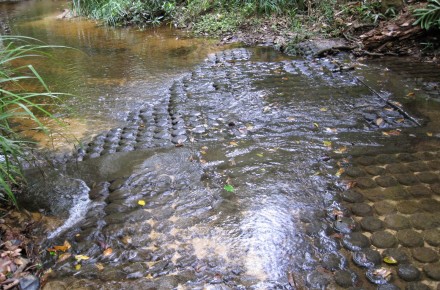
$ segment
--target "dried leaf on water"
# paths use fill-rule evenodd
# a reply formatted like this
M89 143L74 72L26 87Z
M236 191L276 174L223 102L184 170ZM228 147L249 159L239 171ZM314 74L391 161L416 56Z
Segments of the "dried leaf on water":
M388 256L384 257L383 261L388 264L394 265L398 263L396 259L391 256Z
M263 157L264 155L261 153L260 153L255 154L259 157Z
M329 133L337 133L337 129L335 128L331 128L327 127L326 129L325 127L325 131Z
M63 262L64 261L71 257L73 255L70 253L64 253L60 255L57 261L57 263Z
M112 248L108 248L103 251L103 256L107 256L111 255L113 251Z
M414 92L410 92L405 96L409 97L413 97L415 94Z
M373 271L373 275L380 277L385 278L391 275L391 270L384 268L378 268Z
M324 107L319 109L321 110L319 111L324 112L328 111L328 109Z
M336 173L335 175L338 177L340 177L345 171L345 169L344 168L340 168Z
M75 255L75 259L79 262L83 260L87 260L91 258L85 255Z
M104 270L104 265L101 263L96 263L95 265L98 270L100 271Z
M433 133L432 132L428 132L426 133L428 137L432 137L433 135Z
M66 240L65 239L63 246L54 246L53 248L49 249L47 249L51 252L56 251L54 252L59 251L65 252L71 248L71 247L70 243Z
M352 180L351 181L345 182L345 187L347 190L352 188L356 186L357 184L357 182Z
M329 147L333 146L332 145L332 142L330 141L323 141L324 146Z
M81 269L81 264L77 264L76 266L75 264L75 268L77 271Z
M379 118L375 120L376 125L379 126L384 122L383 118Z
M137 204L138 202L138 205L143 206L147 205L146 204L145 200L138 200Z
M402 133L401 132L400 130L389 130L391 131L382 132L382 135L389 137L390 136L398 136Z
M127 236L125 236L121 239L124 244L130 244L132 243L132 239L131 237L126 235Z
M296 119L297 118L290 116L292 117L287 117L287 120L290 121L295 121Z
M345 146L339 148L335 150L334 149L334 153L341 154L345 153L347 151L347 147Z
M238 143L234 141L232 141L228 143L230 144L230 145L235 147L238 146Z
M228 191L229 192L234 192L235 190L233 186L229 184L224 186L224 190Z
M313 122L313 124L315 128L319 128L319 124L315 122L314 124Z

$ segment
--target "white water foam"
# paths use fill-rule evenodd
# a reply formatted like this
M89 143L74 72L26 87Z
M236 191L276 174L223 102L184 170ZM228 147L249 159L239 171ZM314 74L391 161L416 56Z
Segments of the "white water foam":
M73 197L72 203L71 207L69 211L69 216L67 220L60 227L48 234L48 238L51 239L56 237L60 234L66 230L70 228L84 218L90 206L91 202L89 195L90 188L86 184L83 180L77 179L71 179L78 182L79 182L78 191Z

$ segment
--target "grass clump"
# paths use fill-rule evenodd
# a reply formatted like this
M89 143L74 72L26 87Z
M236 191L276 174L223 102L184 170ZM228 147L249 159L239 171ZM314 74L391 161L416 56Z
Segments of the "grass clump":
M29 119L35 123L38 128L44 130L44 126L39 119L44 116L56 119L49 111L51 106L59 104L60 100L60 94L51 92L45 82L32 65L18 65L18 63L22 63L25 58L48 56L47 50L56 47L46 45L32 38L15 36L0 36L0 199L4 201L8 201L17 207L17 201L14 192L24 181L22 174L21 165L26 158L25 152L30 143L28 142L20 141L13 123L22 118ZM32 87L33 91L26 90L26 87Z

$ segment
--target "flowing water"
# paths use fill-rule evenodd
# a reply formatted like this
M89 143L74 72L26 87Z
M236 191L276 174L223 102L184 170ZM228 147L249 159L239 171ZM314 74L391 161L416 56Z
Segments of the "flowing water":
M138 31L134 29L111 29L86 20L55 21L56 10L65 2L51 1L30 1L14 5L12 14L18 17L11 27L14 32L39 38L49 43L66 45L80 49L55 52L58 62L42 67L42 72L55 89L71 91L80 96L67 101L79 114L69 117L83 145L58 166L44 169L44 179L39 168L28 170L31 191L20 199L29 208L64 218L59 226L49 232L43 248L70 242L69 258L45 254L43 266L54 269L46 289L210 289L340 289L354 287L373 289L383 281L376 277L367 282L364 268L353 265L352 254L370 249L370 235L373 246L372 252L380 256L384 248L374 238L376 232L366 233L362 217L374 215L368 209L378 207L374 198L348 206L342 203L380 184L383 189L380 201L386 199L388 187L381 178L382 157L397 154L397 160L412 162L414 147L427 152L423 155L435 172L430 175L417 173L417 177L437 191L438 160L436 111L439 106L438 66L399 60L361 62L344 57L329 59L289 58L267 48L220 48L206 40L193 39L180 32L167 28ZM391 287L419 287L399 278L394 271ZM427 269L421 281L435 288L436 280ZM425 269L419 256L414 254L417 267ZM344 65L355 65L356 71L340 70ZM422 76L411 74L416 68L428 73ZM358 189L357 193L346 192L347 184ZM437 204L437 196L422 203ZM365 169L374 179L363 178Z

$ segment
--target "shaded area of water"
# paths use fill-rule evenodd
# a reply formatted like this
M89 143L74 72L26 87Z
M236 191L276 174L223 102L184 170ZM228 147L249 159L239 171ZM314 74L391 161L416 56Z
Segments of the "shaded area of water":
M79 138L95 133L112 126L125 119L131 109L147 102L157 102L174 78L178 77L204 59L209 52L220 49L208 40L190 38L183 32L166 27L148 29L141 31L135 28L115 29L102 26L95 22L81 19L63 20L55 18L69 3L65 1L43 1L32 0L15 3L0 3L0 8L11 21L11 34L33 37L51 45L67 46L73 49L51 49L52 58L33 60L34 65L53 91L68 92L77 97L67 97L65 101L77 112L77 116L68 116L66 122L72 132L64 132L65 135L73 132ZM58 135L59 143L63 143L63 138Z

